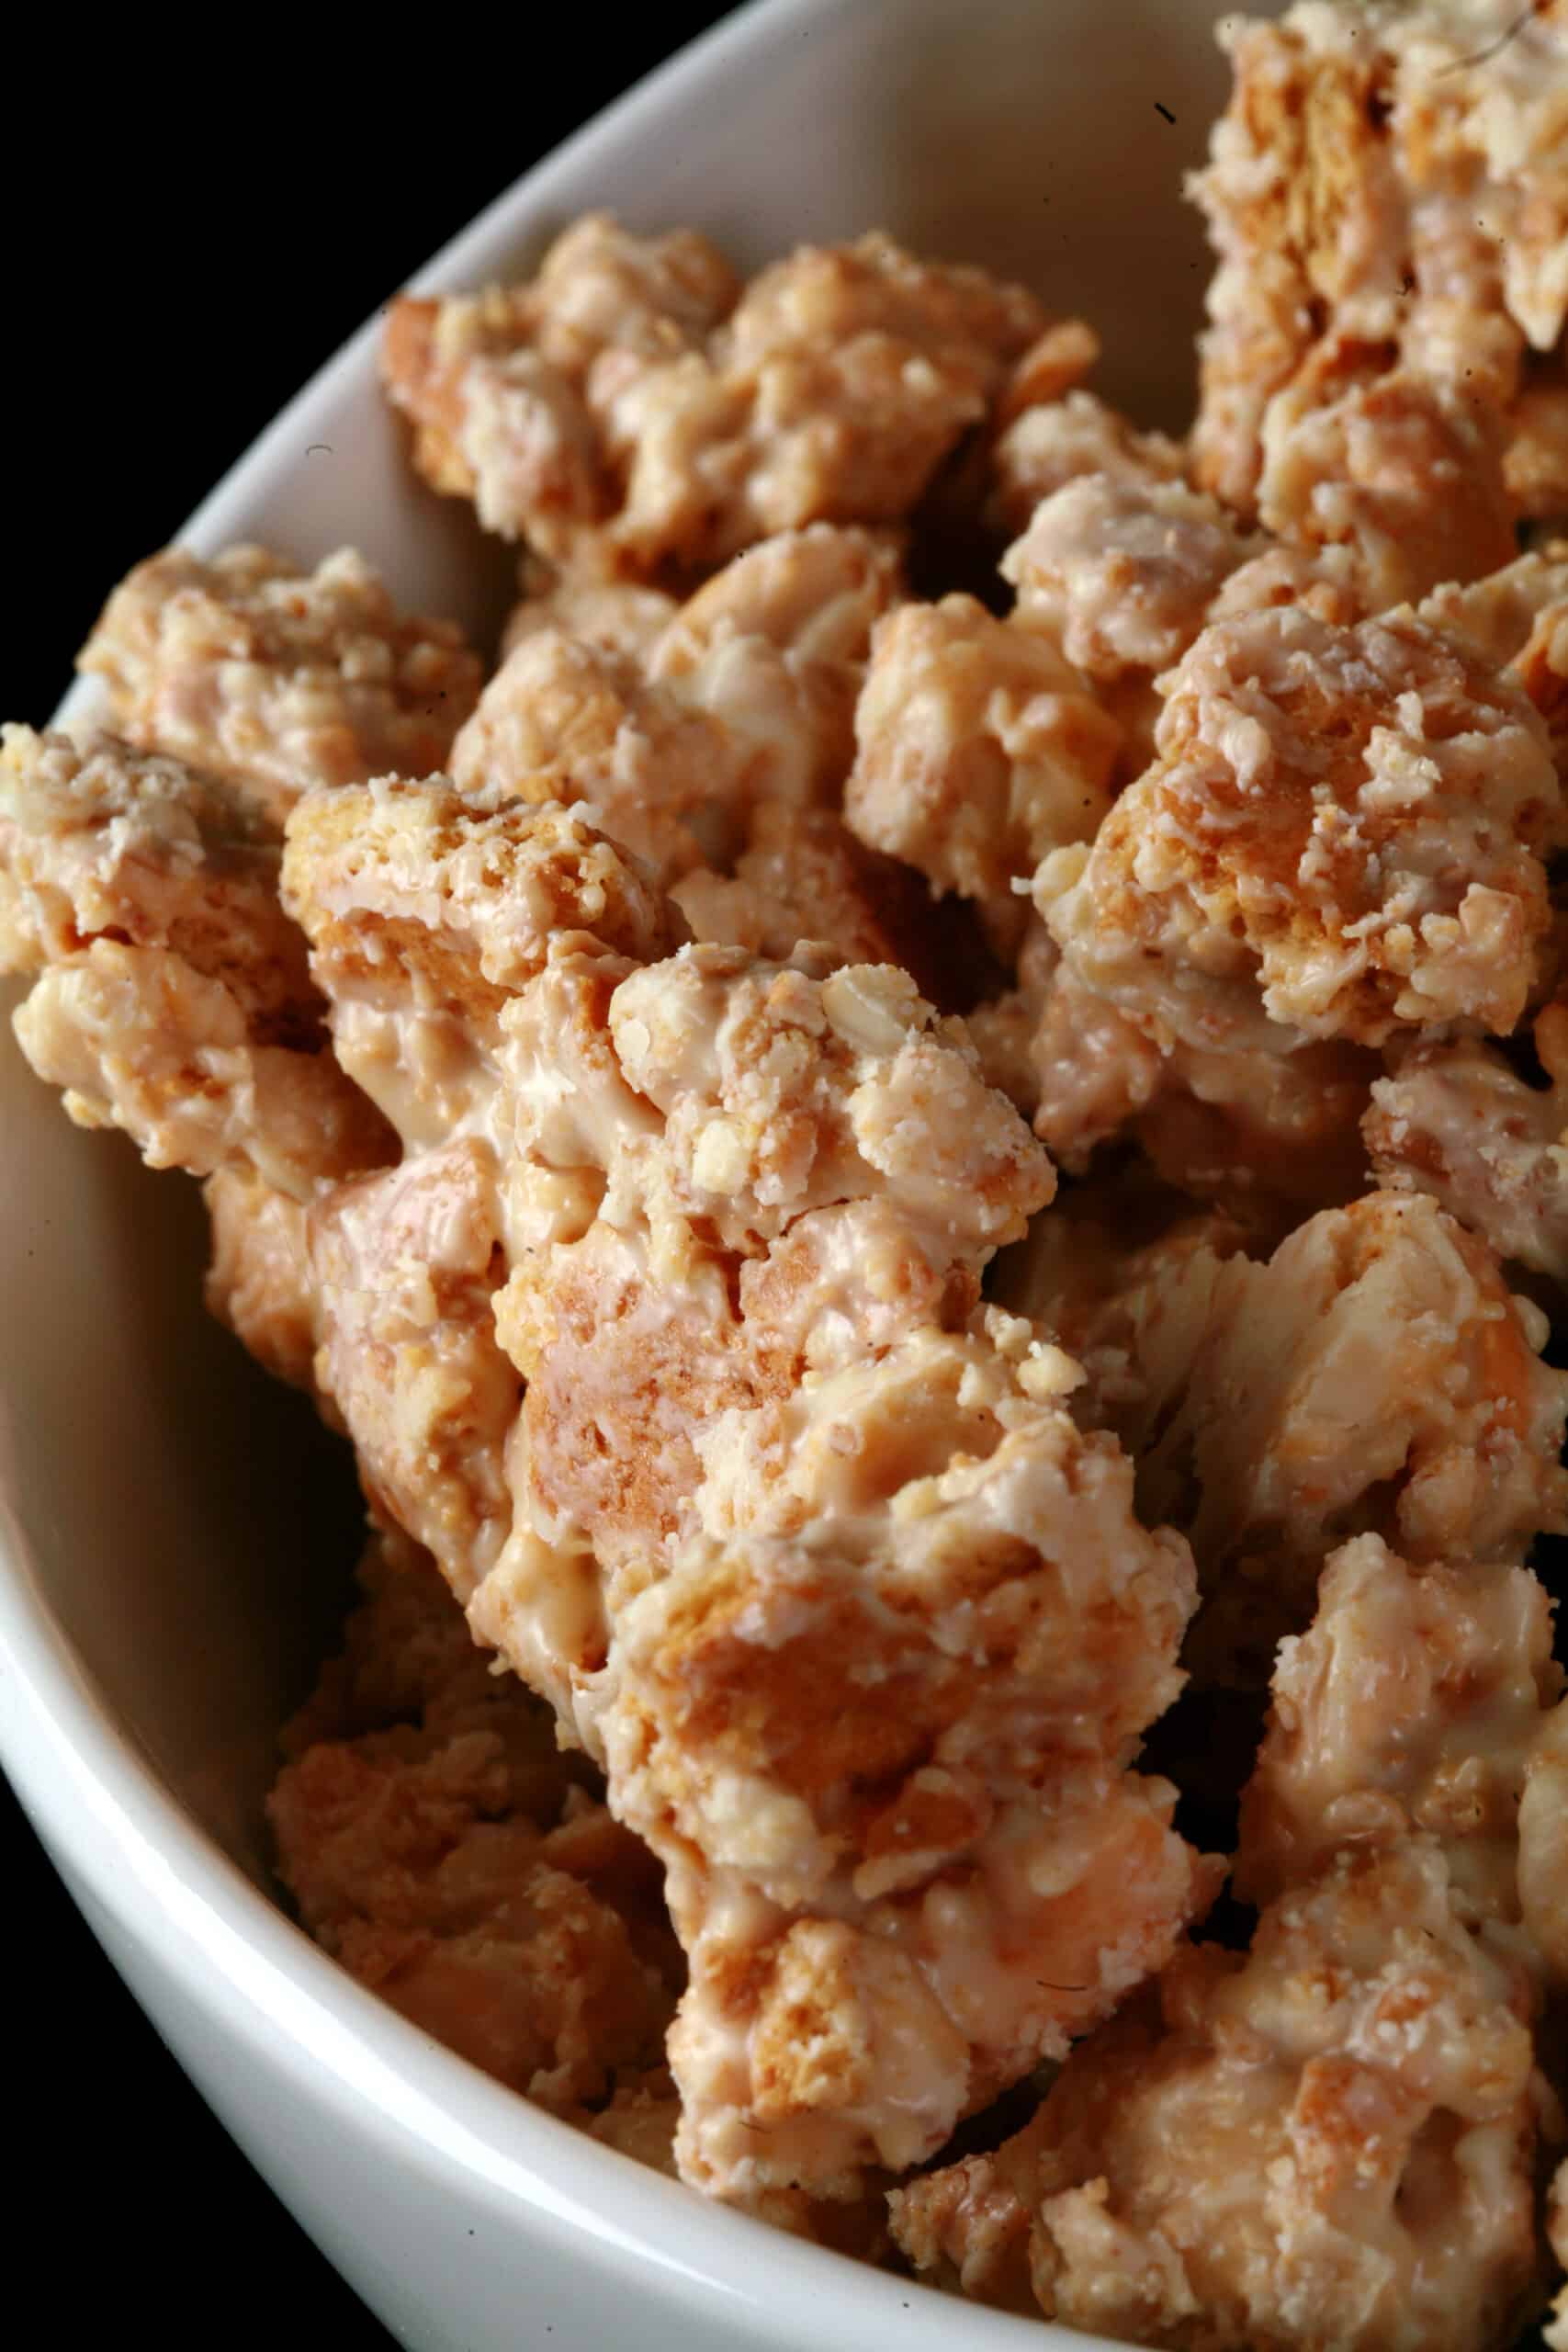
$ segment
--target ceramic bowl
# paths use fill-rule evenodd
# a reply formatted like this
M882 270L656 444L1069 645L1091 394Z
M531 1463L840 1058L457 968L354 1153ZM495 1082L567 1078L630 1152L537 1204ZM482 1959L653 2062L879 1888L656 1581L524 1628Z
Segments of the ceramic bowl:
M0 1758L86 1917L168 2043L236 2139L369 2305L413 2352L583 2352L637 2337L647 2352L900 2346L902 2352L1042 2352L1041 2325L976 2309L775 2233L631 2164L504 2092L359 1990L292 1925L269 1891L261 1816L278 1723L305 1690L342 1602L355 1515L340 1468L301 1400L274 1391L201 1309L201 1213L193 1185L145 1170L122 1137L76 1132L22 1064L6 1028L0 1036ZM430 265L420 289L454 289L519 269L577 211L608 205L637 227L695 223L751 266L792 244L884 225L918 249L984 262L1030 280L1055 310L1085 310L1106 337L1100 387L1146 421L1180 424L1190 397L1191 345L1207 264L1198 224L1179 192L1226 86L1205 0L764 0L728 19L522 180ZM377 389L372 321L284 413L178 535L201 552L257 537L310 561L346 540L361 547L403 599L484 629L496 620L503 577L460 508L419 488Z

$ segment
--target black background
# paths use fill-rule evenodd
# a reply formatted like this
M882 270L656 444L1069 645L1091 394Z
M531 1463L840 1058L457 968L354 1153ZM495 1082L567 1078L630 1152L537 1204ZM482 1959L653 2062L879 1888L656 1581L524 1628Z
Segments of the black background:
M173 71L177 44L158 18L117 51L85 17L51 41L41 16L30 17L27 85L13 70L0 163L6 320L0 384L5 487L0 716L42 723L70 680L72 659L115 580L159 545L319 363L471 215L601 107L726 10L667 6L611 16L569 7L498 18L455 15L446 28L357 15L352 53L333 21L289 10L272 30L265 11L234 19L190 86ZM7 2199L7 2292L48 2296L51 2335L65 2345L114 2342L150 2324L167 2347L253 2341L378 2352L393 2342L309 2244L190 2089L101 1955L0 1781L0 2012L7 2057L7 2120L18 2180Z

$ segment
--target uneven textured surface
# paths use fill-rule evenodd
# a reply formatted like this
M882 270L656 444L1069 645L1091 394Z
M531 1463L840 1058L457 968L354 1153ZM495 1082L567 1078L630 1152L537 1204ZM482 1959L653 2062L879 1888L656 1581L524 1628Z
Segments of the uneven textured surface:
M118 728L141 748L177 756L228 778L279 823L301 791L313 784L351 782L390 772L418 776L440 768L479 692L480 666L452 623L400 616L376 573L353 549L342 549L305 574L281 555L258 547L239 547L207 564L175 548L141 563L114 593L78 662L84 672L107 682Z
M1276 24L1230 29L1238 87L1198 191L1221 245L1195 434L1174 442L1089 389L1099 339L1021 288L870 236L788 254L744 286L703 235L579 220L522 284L390 307L383 366L420 473L516 548L517 595L490 677L451 627L400 614L359 557L161 553L116 591L86 651L116 732L7 733L0 758L0 964L29 981L17 1034L71 1112L204 1179L212 1310L351 1445L370 1527L357 1611L285 1744L271 1814L279 1870L307 1931L419 2026L600 2142L813 2242L1094 2333L1203 2352L1506 2352L1552 2293L1568 1964L1568 1702L1553 1652L1554 1538L1568 1532L1560 1305L1566 1279L1568 553L1549 526L1568 502L1563 8L1303 1Z

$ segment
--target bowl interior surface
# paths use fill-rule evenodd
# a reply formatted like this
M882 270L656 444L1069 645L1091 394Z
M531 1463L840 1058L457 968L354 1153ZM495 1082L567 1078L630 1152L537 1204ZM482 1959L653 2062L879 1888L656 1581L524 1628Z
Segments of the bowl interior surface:
M268 1886L262 1811L280 1721L304 1693L342 1608L357 1539L358 1505L344 1456L304 1403L266 1380L203 1312L203 1216L192 1184L144 1170L123 1137L75 1131L23 1063L6 1023L0 1048L0 1600L61 1638L59 1674L86 1690L201 1834L260 1888ZM551 233L581 209L607 206L637 226L700 225L750 267L804 240L834 238L882 224L920 251L987 263L1029 280L1055 311L1088 314L1106 343L1097 386L1143 421L1180 427L1191 407L1194 337L1208 265L1200 222L1179 195L1227 85L1204 0L772 0L745 11L500 200L416 281L425 290L455 289L525 266ZM417 485L376 386L373 323L304 392L178 535L204 553L241 537L262 538L308 561L347 541L360 546L404 599L488 631L504 604L512 559L480 543L465 510Z

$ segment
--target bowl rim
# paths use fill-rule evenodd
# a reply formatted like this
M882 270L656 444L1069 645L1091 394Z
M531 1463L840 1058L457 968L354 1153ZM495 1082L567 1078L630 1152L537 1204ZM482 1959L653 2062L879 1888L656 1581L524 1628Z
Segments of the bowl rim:
M859 2346L896 2325L907 2352L953 2352L958 2341L999 2351L1110 2341L956 2299L768 2226L651 2170L505 2089L363 1989L237 1867L164 1786L72 1647L43 1591L5 1475L12 1439L0 1395L0 1765L73 1895L143 1949L155 1930L158 1959L189 2004L354 2134L373 2131L434 2182L459 2175L465 2194L502 2223L522 2211L564 2262L590 2258L621 2275L633 2293L652 2282L749 2343L795 2352L806 2306L824 2346ZM877 0L748 0L607 107L498 195L406 282L418 295L457 291L483 279L497 250L544 221L593 157L656 123L669 100L696 98L743 51L753 72L767 52ZM375 364L379 311L346 339L251 443L172 538L205 555L229 541L289 453ZM50 722L58 726L88 717L98 695L95 681L76 681Z

